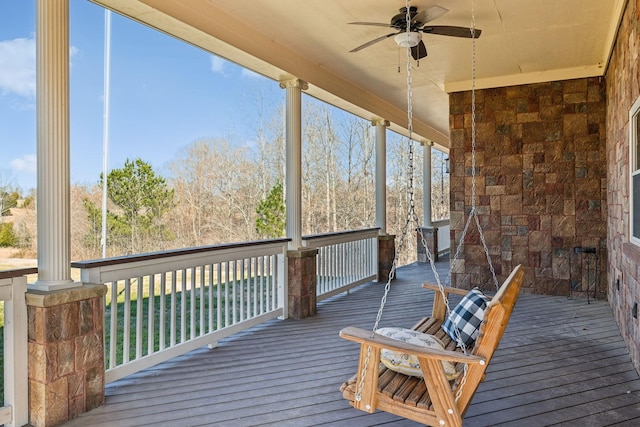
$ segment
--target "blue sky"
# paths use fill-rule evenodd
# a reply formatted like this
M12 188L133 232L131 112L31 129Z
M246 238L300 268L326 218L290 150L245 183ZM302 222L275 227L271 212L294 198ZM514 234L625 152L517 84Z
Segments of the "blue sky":
M194 47L116 14L111 14L111 66L109 168L121 168L125 160L139 157L148 162L159 172L183 147L200 138L223 138L237 145L250 144L255 132L258 110L255 106L256 93L261 93L270 105L265 106L270 110L283 100L285 94L276 83ZM10 185L26 190L36 185L35 48L35 0L2 0L0 4L0 186ZM103 127L104 9L86 0L70 0L71 87L71 183L90 185L96 183L102 170Z

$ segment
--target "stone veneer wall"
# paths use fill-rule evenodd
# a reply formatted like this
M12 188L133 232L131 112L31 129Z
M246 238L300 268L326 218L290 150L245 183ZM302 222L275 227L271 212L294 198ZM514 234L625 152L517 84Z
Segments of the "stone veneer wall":
M606 74L608 106L607 111L607 154L608 186L607 197L609 209L608 214L608 249L609 299L616 320L629 349L632 360L637 370L640 370L640 321L632 317L632 308L634 303L640 304L640 247L630 243L629 234L630 205L629 164L628 114L631 107L640 94L640 0L628 1L619 30L616 42Z
M604 80L597 77L481 90L476 90L476 200L477 212L499 281L503 280L515 265L522 264L525 271L524 292L568 295L570 284L582 288L580 265L580 256L572 252L575 246L597 247L600 262L599 297L605 296L607 248L606 243L606 105ZM451 248L456 248L469 213L471 202L471 91L450 94L451 236ZM473 224L464 242L464 252L459 260L453 260L453 286L492 289L491 275L477 230Z

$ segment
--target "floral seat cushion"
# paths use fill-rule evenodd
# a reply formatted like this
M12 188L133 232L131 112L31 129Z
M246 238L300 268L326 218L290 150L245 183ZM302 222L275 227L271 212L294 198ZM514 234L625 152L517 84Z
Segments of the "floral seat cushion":
M390 327L386 327L375 330L378 334L407 343L424 347L445 350L442 342L436 337L432 335L418 332L410 329ZM386 349L382 349L381 354L381 362L389 369L403 374L422 378L423 374L416 356ZM449 380L456 378L458 374L453 363L445 361L442 362L445 374Z

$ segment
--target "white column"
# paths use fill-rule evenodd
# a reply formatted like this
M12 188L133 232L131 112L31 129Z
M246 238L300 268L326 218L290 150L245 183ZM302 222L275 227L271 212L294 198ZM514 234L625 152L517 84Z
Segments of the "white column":
M297 249L302 247L302 195L301 176L302 162L301 153L302 149L301 98L302 90L308 89L308 83L298 79L281 82L280 87L286 90L286 172L285 193L286 215L286 236L291 239L289 249Z
M432 213L431 206L432 184L432 173L431 169L432 163L432 159L431 152L433 143L429 142L421 143L423 147L423 227L428 228L432 228Z
M376 210L376 227L379 227L379 235L386 235L386 159L386 128L390 125L389 121L382 119L372 121L372 126L376 127L375 131L376 141L376 149L375 153L376 157L375 186Z
M70 259L70 199L69 132L69 0L37 0L36 21L36 83L37 105L37 230L38 280L30 289L47 291L72 287L81 285L71 280Z

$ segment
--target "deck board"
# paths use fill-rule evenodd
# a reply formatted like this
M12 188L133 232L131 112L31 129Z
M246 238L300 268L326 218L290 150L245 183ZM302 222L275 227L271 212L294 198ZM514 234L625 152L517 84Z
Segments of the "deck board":
M383 284L371 283L354 289L347 295L338 295L320 304L316 316L303 320L274 320L222 341L216 349L200 349L108 385L105 405L66 423L65 427L86 426L287 426L414 427L420 424L383 413L367 414L351 408L338 390L341 383L356 371L359 347L353 343L339 338L338 331L347 325L370 329L373 325L383 290ZM465 417L465 426L574 426L640 425L640 380L630 361L629 356L606 301L597 300L588 305L586 299L523 295L517 304L501 344ZM433 295L418 286L423 281L433 281L429 265L414 264L400 269L391 290L380 326L410 327L430 310ZM438 263L439 270L446 271L449 263Z

